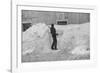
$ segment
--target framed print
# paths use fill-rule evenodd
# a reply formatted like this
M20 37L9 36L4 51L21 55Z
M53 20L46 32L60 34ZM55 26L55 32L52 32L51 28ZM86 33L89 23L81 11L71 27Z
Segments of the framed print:
M92 6L88 6L70 5L50 4L44 4L25 2L17 0L13 1L12 0L11 7L12 18L11 16L12 22L11 21L12 31L12 45L11 52L12 50L11 59L11 69L13 73L24 72L30 72L48 70L52 70L74 68L81 68L92 67L96 65L96 37L95 39L96 35L96 8Z

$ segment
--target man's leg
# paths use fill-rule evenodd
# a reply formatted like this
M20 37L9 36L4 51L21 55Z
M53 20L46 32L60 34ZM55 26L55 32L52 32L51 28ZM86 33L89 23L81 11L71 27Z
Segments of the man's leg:
M54 40L54 48L56 51L57 47L57 40L55 36L53 40Z
M54 49L54 39L51 47L52 49L53 51Z
M57 50L57 43L56 39L54 44L55 50Z
M55 50L57 50L57 40L55 40Z

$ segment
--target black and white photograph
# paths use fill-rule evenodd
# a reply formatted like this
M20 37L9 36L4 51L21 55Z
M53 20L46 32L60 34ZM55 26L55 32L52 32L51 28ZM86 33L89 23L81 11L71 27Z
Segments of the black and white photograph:
M83 60L90 60L90 49L91 51L90 44L90 13L74 12L69 12L51 11L33 10L21 10L21 27L22 31L21 38L22 36L21 45L22 45L21 52L21 59L22 63L33 62L39 62L56 61L66 61Z
M94 73L93 67L96 67L98 63L97 60L98 56L97 55L99 51L98 52L97 45L97 26L97 13L98 15L97 9L96 7L91 5L71 4L66 4L70 2L67 1L62 3L57 3L58 1L54 3L50 3L47 1L49 3L43 2L45 3L37 2L36 3L32 0L13 0L11 3L11 50L11 72L14 73L22 73L27 72L25 73L34 72L39 72L48 73L48 72L52 73L52 71L57 72L57 73L61 72L63 73L66 69L68 73L71 71L73 71L75 73L75 70L85 73L89 71L84 72L83 69L85 69L89 70L91 67ZM86 3L87 3L87 1L83 1ZM5 22L4 20L3 24ZM9 27L4 28L5 29ZM7 49L6 52L8 52ZM4 54L6 53L4 52L3 52Z

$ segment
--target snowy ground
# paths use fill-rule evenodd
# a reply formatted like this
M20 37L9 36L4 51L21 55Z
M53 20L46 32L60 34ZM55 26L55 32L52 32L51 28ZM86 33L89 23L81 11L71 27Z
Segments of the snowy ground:
M27 30L28 31L23 32L23 42L22 46L23 44L22 53L22 62L32 62L47 61L51 61L68 60L79 60L90 59L90 45L89 47L90 41L89 43L90 35L89 28L90 24L89 23L79 24L61 25L63 26L59 25L55 25L56 30L59 35L57 37L57 42L58 42L57 44L58 50L54 51L55 50L51 50L51 48L52 38L50 34L49 29L50 26L48 26L43 23L39 23L39 24L34 25Z

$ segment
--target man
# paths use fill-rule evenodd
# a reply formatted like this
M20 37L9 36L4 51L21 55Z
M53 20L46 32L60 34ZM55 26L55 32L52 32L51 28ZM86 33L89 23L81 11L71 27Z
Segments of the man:
M57 41L56 34L57 36L56 31L56 30L54 26L54 24L51 24L50 30L53 40L52 47L51 45L52 50L57 50Z

